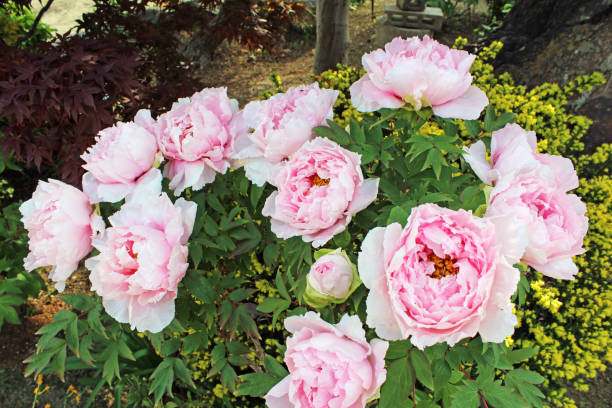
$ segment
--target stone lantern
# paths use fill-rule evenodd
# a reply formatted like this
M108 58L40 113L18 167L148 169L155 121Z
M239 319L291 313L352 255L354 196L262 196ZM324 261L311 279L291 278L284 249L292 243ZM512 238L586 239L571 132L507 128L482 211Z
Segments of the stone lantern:
M376 37L376 46L381 47L392 39L398 36L405 38L416 36L422 37L425 35L433 36L433 32L440 31L444 20L443 14L440 8L426 6L426 0L396 0L396 4L384 4L385 15L379 18L377 22Z

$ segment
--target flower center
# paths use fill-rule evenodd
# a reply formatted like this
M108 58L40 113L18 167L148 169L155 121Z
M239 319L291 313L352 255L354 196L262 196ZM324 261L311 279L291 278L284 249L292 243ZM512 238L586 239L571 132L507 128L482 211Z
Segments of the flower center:
M328 185L330 183L330 179L329 178L325 179L323 179L318 176L318 174L316 174L311 177L311 181L313 185L319 186L319 187Z
M459 272L459 268L454 266L455 261L451 259L449 255L446 255L444 259L437 256L433 253L430 253L427 257L427 261L434 263L434 272L427 276L436 279L440 279L446 276L451 275L455 275Z

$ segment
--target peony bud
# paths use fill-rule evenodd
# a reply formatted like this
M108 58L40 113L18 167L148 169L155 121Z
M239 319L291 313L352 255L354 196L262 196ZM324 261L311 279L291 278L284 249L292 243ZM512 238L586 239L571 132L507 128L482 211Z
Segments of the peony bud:
M315 252L315 258L316 262L313 264L307 277L307 286L304 295L304 299L306 303L315 308L321 308L333 303L341 303L345 302L361 283L355 265L351 263L345 252L339 248L335 250L323 249Z

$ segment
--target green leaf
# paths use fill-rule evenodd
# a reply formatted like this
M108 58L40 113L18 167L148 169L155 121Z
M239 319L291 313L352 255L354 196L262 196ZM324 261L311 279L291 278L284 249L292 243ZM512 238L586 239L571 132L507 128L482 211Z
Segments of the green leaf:
M523 361L527 360L533 356L537 353L538 349L537 347L533 348L526 348L513 350L507 353L507 357L509 362L513 365Z
M404 208L397 206L391 209L389 216L387 219L387 225L391 224L396 222L403 226L405 225L407 221L410 214Z
M266 298L257 306L257 310L263 313L271 313L276 310L280 308L286 308L290 306L291 301L286 299L274 298Z
M279 256L280 250L279 245L275 244L269 244L264 248L263 255L264 263L269 266L273 265L277 260Z
M229 294L229 298L233 301L236 302L240 302L245 299L251 295L255 292L255 289L249 288L238 288L233 291Z
M102 377L106 380L110 386L114 377L120 378L120 374L118 356L119 355L117 343L111 343L104 351L102 354L102 360L105 361L103 367Z
M250 352L250 349L242 343L240 342L232 341L226 343L227 349L229 353L233 355L237 355L246 354Z
M152 381L149 390L149 395L154 394L155 402L160 401L164 394L168 394L173 397L172 386L174 378L174 365L173 358L166 358L160 363L150 377Z
M481 126L479 121L477 120L466 120L465 122L464 120L467 129L469 133L473 138L477 138L479 135L481 131Z
M209 280L205 277L199 274L197 271L190 269L184 278L183 283L188 289L194 297L200 301L205 304L212 304L216 300L217 296Z
M542 383L545 379L544 377L535 372L522 369L516 369L512 371L511 370L510 375L521 381L532 384L538 384Z
M264 364L267 371L274 376L281 379L288 375L287 369L271 356L267 354L264 357Z
M357 121L353 118L351 118L349 124L350 135L355 142L359 144L364 144L366 140L365 134L363 130Z
M189 255L196 269L198 267L200 263L202 258L203 252L202 246L200 245L196 242L192 242L189 246Z
M185 384L193 389L197 388L196 387L192 379L191 371L185 366L185 362L179 358L171 358L175 373L178 378Z
M251 191L249 196L250 198L251 205L255 208L256 208L263 193L264 192L265 186L260 187L255 184L251 184Z
M281 296L288 300L290 300L290 298L280 271L277 271L276 277L275 280L276 286L278 291Z
M485 400L490 401L493 406L503 408L512 408L524 406L524 402L518 395L514 393L508 388L504 387L497 383L491 382L483 387L482 391L481 391Z
M225 365L221 373L221 381L224 386L228 388L232 391L234 391L236 387L236 383L237 377L235 370L230 366L232 365Z
M429 389L433 390L433 381L431 365L426 356L423 352L417 349L413 349L410 354L410 358L415 371L416 377L419 381Z
M101 314L101 306L99 305L93 309L88 313L87 320L89 327L96 333L102 335L106 339L108 339L105 329L100 320Z
M235 393L238 396L247 395L257 397L263 396L274 386L279 382L279 379L266 373L252 373L239 376L240 382Z
M63 383L65 381L64 376L66 361L67 350L66 349L66 345L64 345L55 356L51 364L51 368L58 376Z
M433 361L432 367L434 388L436 391L443 388L448 382L451 376L451 370L448 364L443 360L438 359Z
M381 394L378 408L395 408L411 406L411 396L415 381L413 370L408 360L407 355L405 357L395 360L388 366L387 375L387 379L381 389Z
M74 320L70 321L64 330L66 343L71 350L75 353L77 357L80 357L79 348L79 336L77 324L78 324L78 319L76 314Z
M456 391L452 396L452 403L451 408L476 408L480 407L481 400L477 388L473 384L469 383L458 387Z
M389 347L386 354L385 359L389 360L393 360L398 358L407 357L409 352L412 347L410 340L403 340L401 341L393 341L389 342Z

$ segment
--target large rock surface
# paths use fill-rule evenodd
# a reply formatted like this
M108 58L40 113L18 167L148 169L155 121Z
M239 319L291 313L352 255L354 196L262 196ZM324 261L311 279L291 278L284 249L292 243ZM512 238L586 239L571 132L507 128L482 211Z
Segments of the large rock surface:
M603 73L608 82L588 95L572 101L571 107L576 112L589 117L595 121L584 140L587 151L593 151L595 147L604 142L612 142L612 0L587 0L578 2L574 0L519 0L500 29L489 36L486 40L501 40L505 45L494 63L498 72L510 72L517 81L530 87L546 82L566 83L577 76L598 71Z

